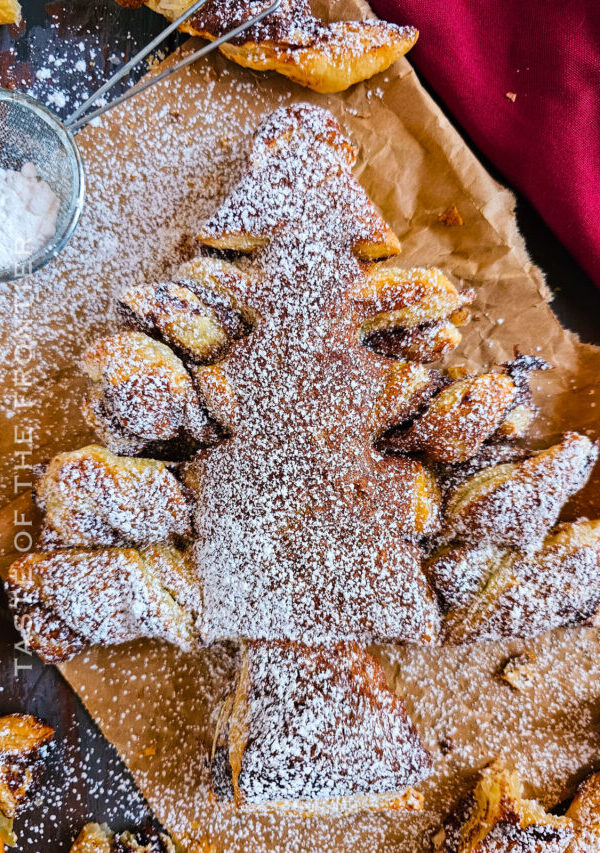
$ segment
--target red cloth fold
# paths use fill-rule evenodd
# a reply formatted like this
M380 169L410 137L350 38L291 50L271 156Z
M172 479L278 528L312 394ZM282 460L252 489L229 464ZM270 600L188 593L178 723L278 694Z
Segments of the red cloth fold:
M600 0L372 0L373 9L384 19L418 27L420 39L408 57L475 143L518 190L528 197L554 232L600 287Z

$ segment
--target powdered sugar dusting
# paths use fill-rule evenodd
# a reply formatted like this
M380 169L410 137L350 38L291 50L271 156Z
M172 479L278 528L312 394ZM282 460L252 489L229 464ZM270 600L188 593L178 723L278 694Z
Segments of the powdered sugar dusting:
M82 375L73 369L80 353L93 338L115 326L115 296L124 286L167 277L194 251L194 236L221 196L238 177L243 164L239 142L254 127L255 117L240 110L239 95L228 89L214 97L214 72L207 67L204 74L185 72L163 85L169 103L158 110L139 102L135 123L86 129L94 144L87 147L86 162L88 193L82 219L73 238L58 260L34 275L20 280L18 288L11 284L0 284L0 382L13 392L4 396L0 406L9 425L26 423L33 433L31 462L46 461L51 453L81 444L81 436L90 436L79 411L83 385ZM130 164L123 175L122 154L124 139L128 139ZM5 479L1 485L5 496L12 494L12 481ZM48 382L58 383L61 392L48 394ZM196 104L190 112L190 88L193 84ZM235 86L252 89L251 84L239 82ZM229 72L224 68L219 74L227 79ZM71 280L84 285L73 289Z
M492 673L505 655L507 646L436 650L434 655L413 649L389 650L397 664L397 684L407 698L412 716L434 750L439 739L449 757L436 763L436 775L426 787L427 811L409 818L390 813L322 821L280 817L267 819L235 815L230 808L213 808L208 801L208 776L199 746L210 747L211 711L227 677L227 656L218 648L195 661L150 642L105 652L96 650L66 670L124 755L164 821L182 836L208 836L227 850L355 851L367 842L374 850L420 852L426 848L429 830L438 828L442 814L465 791L472 769L499 753L519 765L526 780L550 802L563 798L597 757L597 698L600 688L596 632L565 631L532 644L542 651L538 681L526 698L493 689ZM36 290L26 285L23 294L33 300L8 328L13 300L4 293L2 319L9 344L32 333L27 317L35 316L35 330L48 349L38 350L31 399L33 424L53 422L41 439L63 450L66 436L73 445L82 443L75 433L79 390L66 374L61 380L62 400L37 385L52 376L52 364L71 369L80 346L76 333L87 339L111 324L109 294L123 283L155 278L179 264L181 232L190 235L240 173L236 141L255 124L232 106L235 97L211 103L212 86L209 77L199 86L197 73L169 86L175 113L194 100L197 112L181 123L169 110L143 110L126 132L140 137L127 179L133 198L124 197L119 161L120 134L112 123L112 132L93 131L98 150L113 152L112 164L94 163L91 172L92 205L73 246L63 257L69 279L86 282L85 293L62 284L60 271L35 276ZM148 743L158 743L156 758L140 758ZM247 94L261 104L261 93L248 85ZM10 353L5 352L5 374L10 372ZM34 409L45 396L46 403L39 415ZM202 133L187 133L196 121ZM194 181L199 193L185 184ZM245 86L236 75L235 86Z
M253 286L244 298L260 319L251 335L236 344L222 366L238 398L239 423L232 438L197 458L196 562L205 601L204 634L208 641L243 636L258 639L288 638L306 642L394 637L410 640L431 639L437 631L437 608L419 568L419 552L408 543L422 535L415 518L421 466L413 461L384 458L373 449L369 415L389 369L384 359L368 351L359 340L359 319L349 304L348 291L363 283L363 270L352 248L380 239L386 228L349 170L353 151L328 113L305 105L273 113L262 126L250 151L251 168L200 234L207 241L222 234L262 235L270 242L252 258Z
M288 644L262 644L251 644L247 652L250 687L248 721L251 738L244 752L239 785L248 803L262 803L266 800L321 798L402 791L428 775L430 760L398 699L389 690L377 663L366 653L351 645L314 649Z

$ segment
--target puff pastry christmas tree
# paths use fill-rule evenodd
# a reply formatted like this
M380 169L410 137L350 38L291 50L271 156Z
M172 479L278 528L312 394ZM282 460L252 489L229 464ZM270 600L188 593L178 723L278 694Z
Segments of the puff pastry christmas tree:
M119 301L127 329L92 344L83 361L92 383L83 412L109 450L93 446L54 459L38 484L38 500L47 512L41 551L15 562L9 574L9 597L30 644L48 660L67 659L91 643L116 644L140 637L161 637L187 651L224 639L251 641L245 659L253 677L246 695L241 674L234 697L224 709L212 767L217 777L229 765L229 786L221 792L239 802L289 802L304 778L309 761L258 795L259 773L244 773L259 738L284 742L290 731L289 709L316 708L309 752L314 753L330 726L366 756L365 722L372 723L385 752L379 772L357 786L347 752L334 750L332 798L399 793L426 773L425 751L367 655L349 643L464 641L537 633L552 627L592 620L600 601L600 528L596 522L547 535L566 500L585 483L597 454L590 440L572 434L544 454L510 451L504 442L524 436L535 412L528 386L528 372L546 365L525 355L474 376L456 368L445 372L428 367L461 341L457 326L474 294L460 293L439 270L403 270L386 261L400 251L399 243L350 171L358 154L329 112L302 103L274 112L263 121L252 141L243 177L199 234L203 254L180 269L177 280L126 288ZM324 646L335 647L343 677L334 693L324 691L318 665L332 663ZM270 690L273 706L269 732L261 731L254 713ZM187 462L182 468L130 457L141 454ZM286 696L274 690L276 669L295 688ZM507 527L496 513L505 506L520 508ZM415 765L394 765L392 745ZM292 739L291 754L310 745ZM328 792L306 787L311 796L328 798ZM396 728L384 729L385 708ZM240 741L240 720L251 728ZM436 554L425 564L425 546Z

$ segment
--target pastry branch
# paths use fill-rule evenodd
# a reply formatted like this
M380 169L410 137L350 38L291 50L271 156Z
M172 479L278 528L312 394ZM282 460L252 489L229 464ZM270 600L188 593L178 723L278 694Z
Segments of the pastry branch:
M151 545L139 550L131 548L108 548L95 550L72 548L28 554L11 565L6 585L9 601L17 625L29 647L49 663L67 660L91 645L115 645L144 637L163 639L190 653L199 647L196 621L202 607L201 595L194 581L191 563L186 553L168 545Z
M447 609L445 617L445 636L448 642L494 641L503 638L532 637L559 627L581 624L595 624L600 603L600 521L582 521L559 526L545 537L540 548L532 553L501 549L496 546L459 546L443 550L429 564L429 575Z
M528 382L529 371L549 368L542 360L519 355L514 361L478 375L468 375L457 367L444 373L412 363L396 363L390 368L388 380L378 401L379 413L376 413L375 436L379 450L403 455L423 453L430 461L454 465L472 459L490 439L514 439L524 437L535 415Z

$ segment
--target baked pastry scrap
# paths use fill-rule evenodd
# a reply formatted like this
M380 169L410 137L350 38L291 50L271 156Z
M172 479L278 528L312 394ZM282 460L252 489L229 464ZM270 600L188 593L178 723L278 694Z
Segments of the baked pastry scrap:
M164 833L126 832L117 834L113 832L105 825L94 823L85 825L71 848L71 853L177 853L177 848L171 839Z
M189 652L197 648L199 643L196 621L202 606L201 597L193 580L193 568L186 553L168 545L150 545L141 549L123 548L84 549L74 548L28 554L11 565L6 585L10 605L27 645L47 662L66 661L90 645L113 645L145 637L161 638Z
M498 761L483 770L473 791L459 806L454 814L447 819L442 830L434 838L434 853L523 853L561 853L567 850L574 834L572 821L567 817L559 817L546 812L537 802L523 798L523 786L518 773L507 771Z
M600 848L600 772L591 776L581 785L566 814L574 822L575 837L567 849L567 853L596 853Z
M309 0L283 0L281 6L272 14L219 48L226 57L244 67L260 71L275 71L297 83L319 92L339 92L386 69L409 50L417 41L418 31L412 27L403 27L377 20L335 22L327 25L312 15ZM213 41L268 8L270 0L211 0L180 28L184 32ZM146 0L147 5L170 20L176 20L191 4L190 0ZM139 7L145 0L117 0L121 5Z
M0 850L4 850L4 844L11 846L18 843L13 831L13 822L20 807L26 799L42 770L48 746L54 735L54 729L32 716L21 714L14 714L0 717Z
M225 700L218 721L212 756L212 773L217 797L235 802L240 807L299 811L313 815L339 811L422 808L422 796L410 787L428 776L433 763L398 698L389 691L379 664L355 644L342 644L314 649L297 643L278 642L274 643L250 643L245 646L234 693Z

